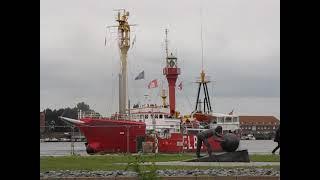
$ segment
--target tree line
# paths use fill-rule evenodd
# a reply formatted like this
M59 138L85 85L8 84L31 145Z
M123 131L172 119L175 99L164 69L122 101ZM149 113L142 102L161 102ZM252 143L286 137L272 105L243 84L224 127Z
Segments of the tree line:
M101 115L100 114L91 109L89 105L83 102L79 102L75 107L71 108L70 107L57 109L53 109L48 108L44 110L45 116L45 121L46 131L62 132L71 131L71 124L60 119L59 120L59 116L62 116L74 119L78 119L78 114L79 110L80 110L85 113L95 113L99 115Z

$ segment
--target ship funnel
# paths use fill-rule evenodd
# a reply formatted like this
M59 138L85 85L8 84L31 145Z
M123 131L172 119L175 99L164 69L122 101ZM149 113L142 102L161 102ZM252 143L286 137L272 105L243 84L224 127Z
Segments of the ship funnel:
M84 122L82 121L73 119L60 116L59 117L60 119L65 120L74 124L84 124Z

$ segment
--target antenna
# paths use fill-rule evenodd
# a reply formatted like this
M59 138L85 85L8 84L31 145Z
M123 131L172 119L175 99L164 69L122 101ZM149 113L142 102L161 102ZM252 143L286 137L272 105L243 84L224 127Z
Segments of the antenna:
M167 40L168 29L165 29L165 33L166 37L165 41L166 49L166 56L168 59L168 38Z
M200 7L200 16L201 30L201 54L202 64L201 69L202 67L202 73L203 71L203 42L202 27L202 7Z

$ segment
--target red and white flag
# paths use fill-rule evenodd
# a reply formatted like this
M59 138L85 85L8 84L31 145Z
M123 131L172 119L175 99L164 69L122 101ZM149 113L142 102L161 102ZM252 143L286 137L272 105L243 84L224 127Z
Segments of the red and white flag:
M149 90L150 88L154 88L158 87L158 84L157 79L152 80L148 85Z
M178 88L181 92L182 88L182 82L180 82L179 86L178 84Z

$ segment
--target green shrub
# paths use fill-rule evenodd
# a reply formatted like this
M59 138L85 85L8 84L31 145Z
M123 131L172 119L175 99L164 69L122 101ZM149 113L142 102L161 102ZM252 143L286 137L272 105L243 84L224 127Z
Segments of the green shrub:
M133 161L128 163L127 167L124 169L126 170L130 169L137 173L140 180L155 180L159 179L159 178L156 171L157 171L157 168L154 161L152 161L152 165L148 166L143 165L143 164L145 161L141 155L142 154L140 154L136 156Z

